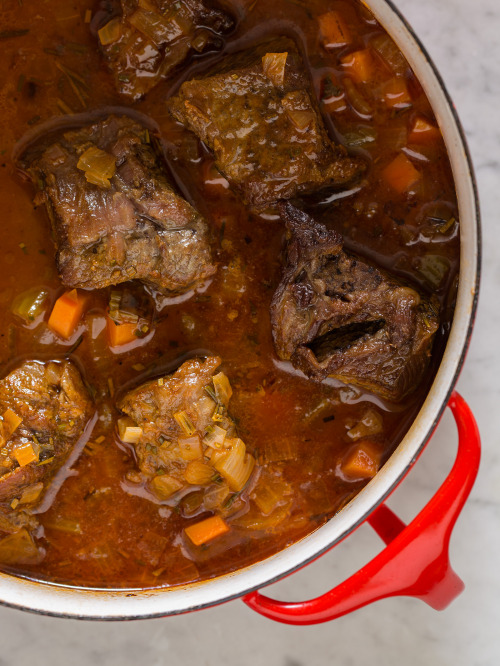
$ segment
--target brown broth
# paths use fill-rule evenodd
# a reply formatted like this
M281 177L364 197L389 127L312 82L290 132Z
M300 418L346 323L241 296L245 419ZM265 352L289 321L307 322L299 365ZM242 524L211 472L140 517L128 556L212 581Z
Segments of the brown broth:
M0 369L3 376L23 358L64 358L83 334L81 343L70 355L95 391L98 419L90 438L94 445L85 448L48 508L36 514L41 526L36 535L47 553L40 564L6 569L18 575L81 586L142 588L183 583L213 577L265 558L322 525L366 484L342 480L337 465L351 442L345 433L372 404L383 415L384 429L379 439L386 459L404 435L422 403L444 348L453 311L458 267L458 226L456 222L444 233L435 232L429 219L442 211L457 220L457 205L449 162L442 139L427 147L408 146L424 176L413 196L397 195L383 182L381 171L406 144L405 131L417 113L435 122L430 105L414 75L405 77L413 100L410 108L395 110L373 102L373 118L362 117L348 102L336 101L337 111L321 106L331 134L345 144L359 141L361 127L375 139L350 148L363 154L371 164L367 180L359 191L335 198L322 193L307 201L312 214L343 234L347 246L402 277L411 278L423 291L436 293L442 305L442 325L437 336L431 368L418 391L397 406L335 381L314 384L277 361L273 348L268 307L280 277L284 230L276 216L251 214L225 186L205 183L212 159L191 134L169 118L164 99L186 79L223 57L223 53L193 59L173 81L160 85L134 107L159 124L171 170L183 194L205 215L213 231L213 248L219 271L206 288L176 302L157 297L150 334L120 354L111 353L100 335L98 354L83 321L73 338L65 344L47 328L46 318L27 327L9 310L16 295L34 286L48 287L53 301L63 290L58 279L46 211L33 205L33 189L19 178L11 154L16 143L28 130L61 113L58 98L76 112L84 111L58 64L77 72L87 83L87 110L122 104L84 19L88 2L51 0L36 7L8 0L2 4L1 27L30 29L27 35L2 40L0 109L2 120L0 179L2 269L0 277ZM208 514L193 502L173 507L152 502L125 480L126 472L136 468L132 454L115 438L116 394L175 365L185 355L201 349L220 355L235 392L231 404L243 440L262 463L262 442L287 439L296 448L296 459L267 466L262 474L280 470L293 489L290 513L282 522L261 519L260 530L247 527L257 517L250 496L258 474L225 515L232 530L225 536L196 549L183 534L183 527ZM342 93L343 75L338 56L366 45L384 31L358 1L234 0L229 4L239 21L233 34L228 37L225 51L238 50L265 36L285 34L294 37L304 54L320 100L327 74ZM355 41L349 46L328 51L322 47L315 18L333 8L343 12ZM430 281L421 258L428 254L441 256L450 266L439 285ZM389 72L378 60L376 75L363 91L367 99L375 99ZM91 315L104 317L109 296L108 290L93 292Z

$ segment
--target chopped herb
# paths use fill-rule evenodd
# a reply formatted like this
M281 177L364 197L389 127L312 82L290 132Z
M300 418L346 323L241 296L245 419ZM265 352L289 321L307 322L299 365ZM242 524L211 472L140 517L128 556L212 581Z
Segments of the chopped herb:
M0 32L0 40L3 39L8 39L23 36L29 33L29 29L9 29L1 31Z
M214 402L217 402L217 398L215 392L215 391L211 385L208 385L204 387L205 392L207 393Z
M30 126L38 122L41 118L41 116L40 115L36 115L27 121L27 122Z
M76 341L71 347L68 352L68 354L71 354L75 352L78 347L79 347L83 340L83 335L80 335L78 339Z
M323 418L323 422L326 423L327 423L334 420L335 418L334 414L327 416Z
M40 466L45 465L50 463L54 460L54 456L52 456L38 463L37 466Z
M118 79L119 81L127 83L130 82L130 79L128 75L126 74L121 73L120 75L119 73Z
M326 76L323 82L323 89L321 97L321 101L328 99L332 97L336 97L340 96L342 92L341 88L334 84L330 76Z
M26 246L24 242L22 242L18 244L23 253L27 255L28 253L27 247Z
M219 244L223 245L222 244L222 242L224 237L226 222L225 218L222 222L220 230L219 239Z
M82 54L87 52L88 48L85 44L73 43L71 42L66 44L67 48L73 52Z

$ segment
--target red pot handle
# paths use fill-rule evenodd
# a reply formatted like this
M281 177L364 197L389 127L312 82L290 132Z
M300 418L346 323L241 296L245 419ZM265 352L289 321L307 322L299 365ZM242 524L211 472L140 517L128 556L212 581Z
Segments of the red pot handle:
M476 422L468 405L458 393L454 392L448 404L456 421L459 439L457 456L451 472L431 500L409 525L405 525L384 503L369 516L368 521L387 545L373 560L341 584L319 597L303 602L281 602L262 595L258 591L247 594L242 599L250 608L271 619L290 624L303 625L320 623L334 619L382 598L397 596L411 596L421 599L438 611L445 608L464 590L464 584L450 567L448 550L450 538L454 525L473 486L478 471L480 456L480 438Z

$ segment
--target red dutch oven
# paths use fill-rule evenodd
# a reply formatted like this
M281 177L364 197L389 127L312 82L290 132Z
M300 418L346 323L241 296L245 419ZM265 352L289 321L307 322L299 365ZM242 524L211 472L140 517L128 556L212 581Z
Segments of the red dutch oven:
M293 545L265 560L218 578L173 588L150 590L89 590L27 580L0 573L0 603L22 609L65 617L111 620L149 618L189 612L240 598L252 609L269 618L291 624L313 624L333 619L382 598L401 595L417 597L438 610L444 609L465 587L450 567L448 549L451 532L474 483L480 460L480 438L474 418L464 399L454 391L469 343L476 309L479 283L480 251L479 209L472 166L462 130L450 99L429 57L403 18L388 0L370 0L367 5L404 53L430 100L447 146L456 186L461 226L461 262L457 303L449 339L437 374L420 412L397 449L374 479L338 514L322 527ZM366 520L387 545L374 559L343 583L315 599L299 603L280 602L263 595L259 590L304 566L332 548ZM408 473L430 439L446 407L450 409L456 421L458 436L457 456L451 471L437 492L411 523L406 526L383 502Z

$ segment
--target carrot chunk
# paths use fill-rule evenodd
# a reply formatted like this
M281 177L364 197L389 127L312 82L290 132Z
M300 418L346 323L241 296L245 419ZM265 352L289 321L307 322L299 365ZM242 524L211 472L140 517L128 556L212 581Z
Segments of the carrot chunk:
M346 69L346 71L356 83L365 83L373 78L375 71L375 64L370 49L364 49L349 54L340 60L342 64Z
M199 546L211 540L228 532L230 528L220 516L216 515L206 519L198 523L189 526L184 529L186 534L194 545Z
M418 144L426 144L433 143L438 140L441 136L440 130L434 125L421 116L417 116L412 124L408 138L409 143Z
M355 446L351 447L344 457L341 464L341 470L345 476L350 480L359 480L371 478L378 472L380 466L381 452L379 445L369 440L365 440L356 444Z
M352 42L352 40L350 32L343 18L337 11L333 10L318 17L319 25L322 37L323 46L326 48L332 48L344 46Z
M31 443L27 442L18 446L14 449L13 453L17 461L21 467L23 467L33 462L38 460L38 453L34 449Z
M401 194L407 191L421 179L421 174L413 165L404 153L400 153L381 173L386 182L396 191Z
M385 104L390 108L403 108L411 105L412 101L408 88L404 79L393 77L383 86L383 96Z
M111 347L118 347L129 343L133 341L137 340L137 324L128 322L117 324L114 320L107 316L107 334L109 343Z
M65 292L62 296L57 299L55 303L48 321L49 328L63 338L68 339L72 336L75 331L82 316L86 300L75 288L73 290Z

